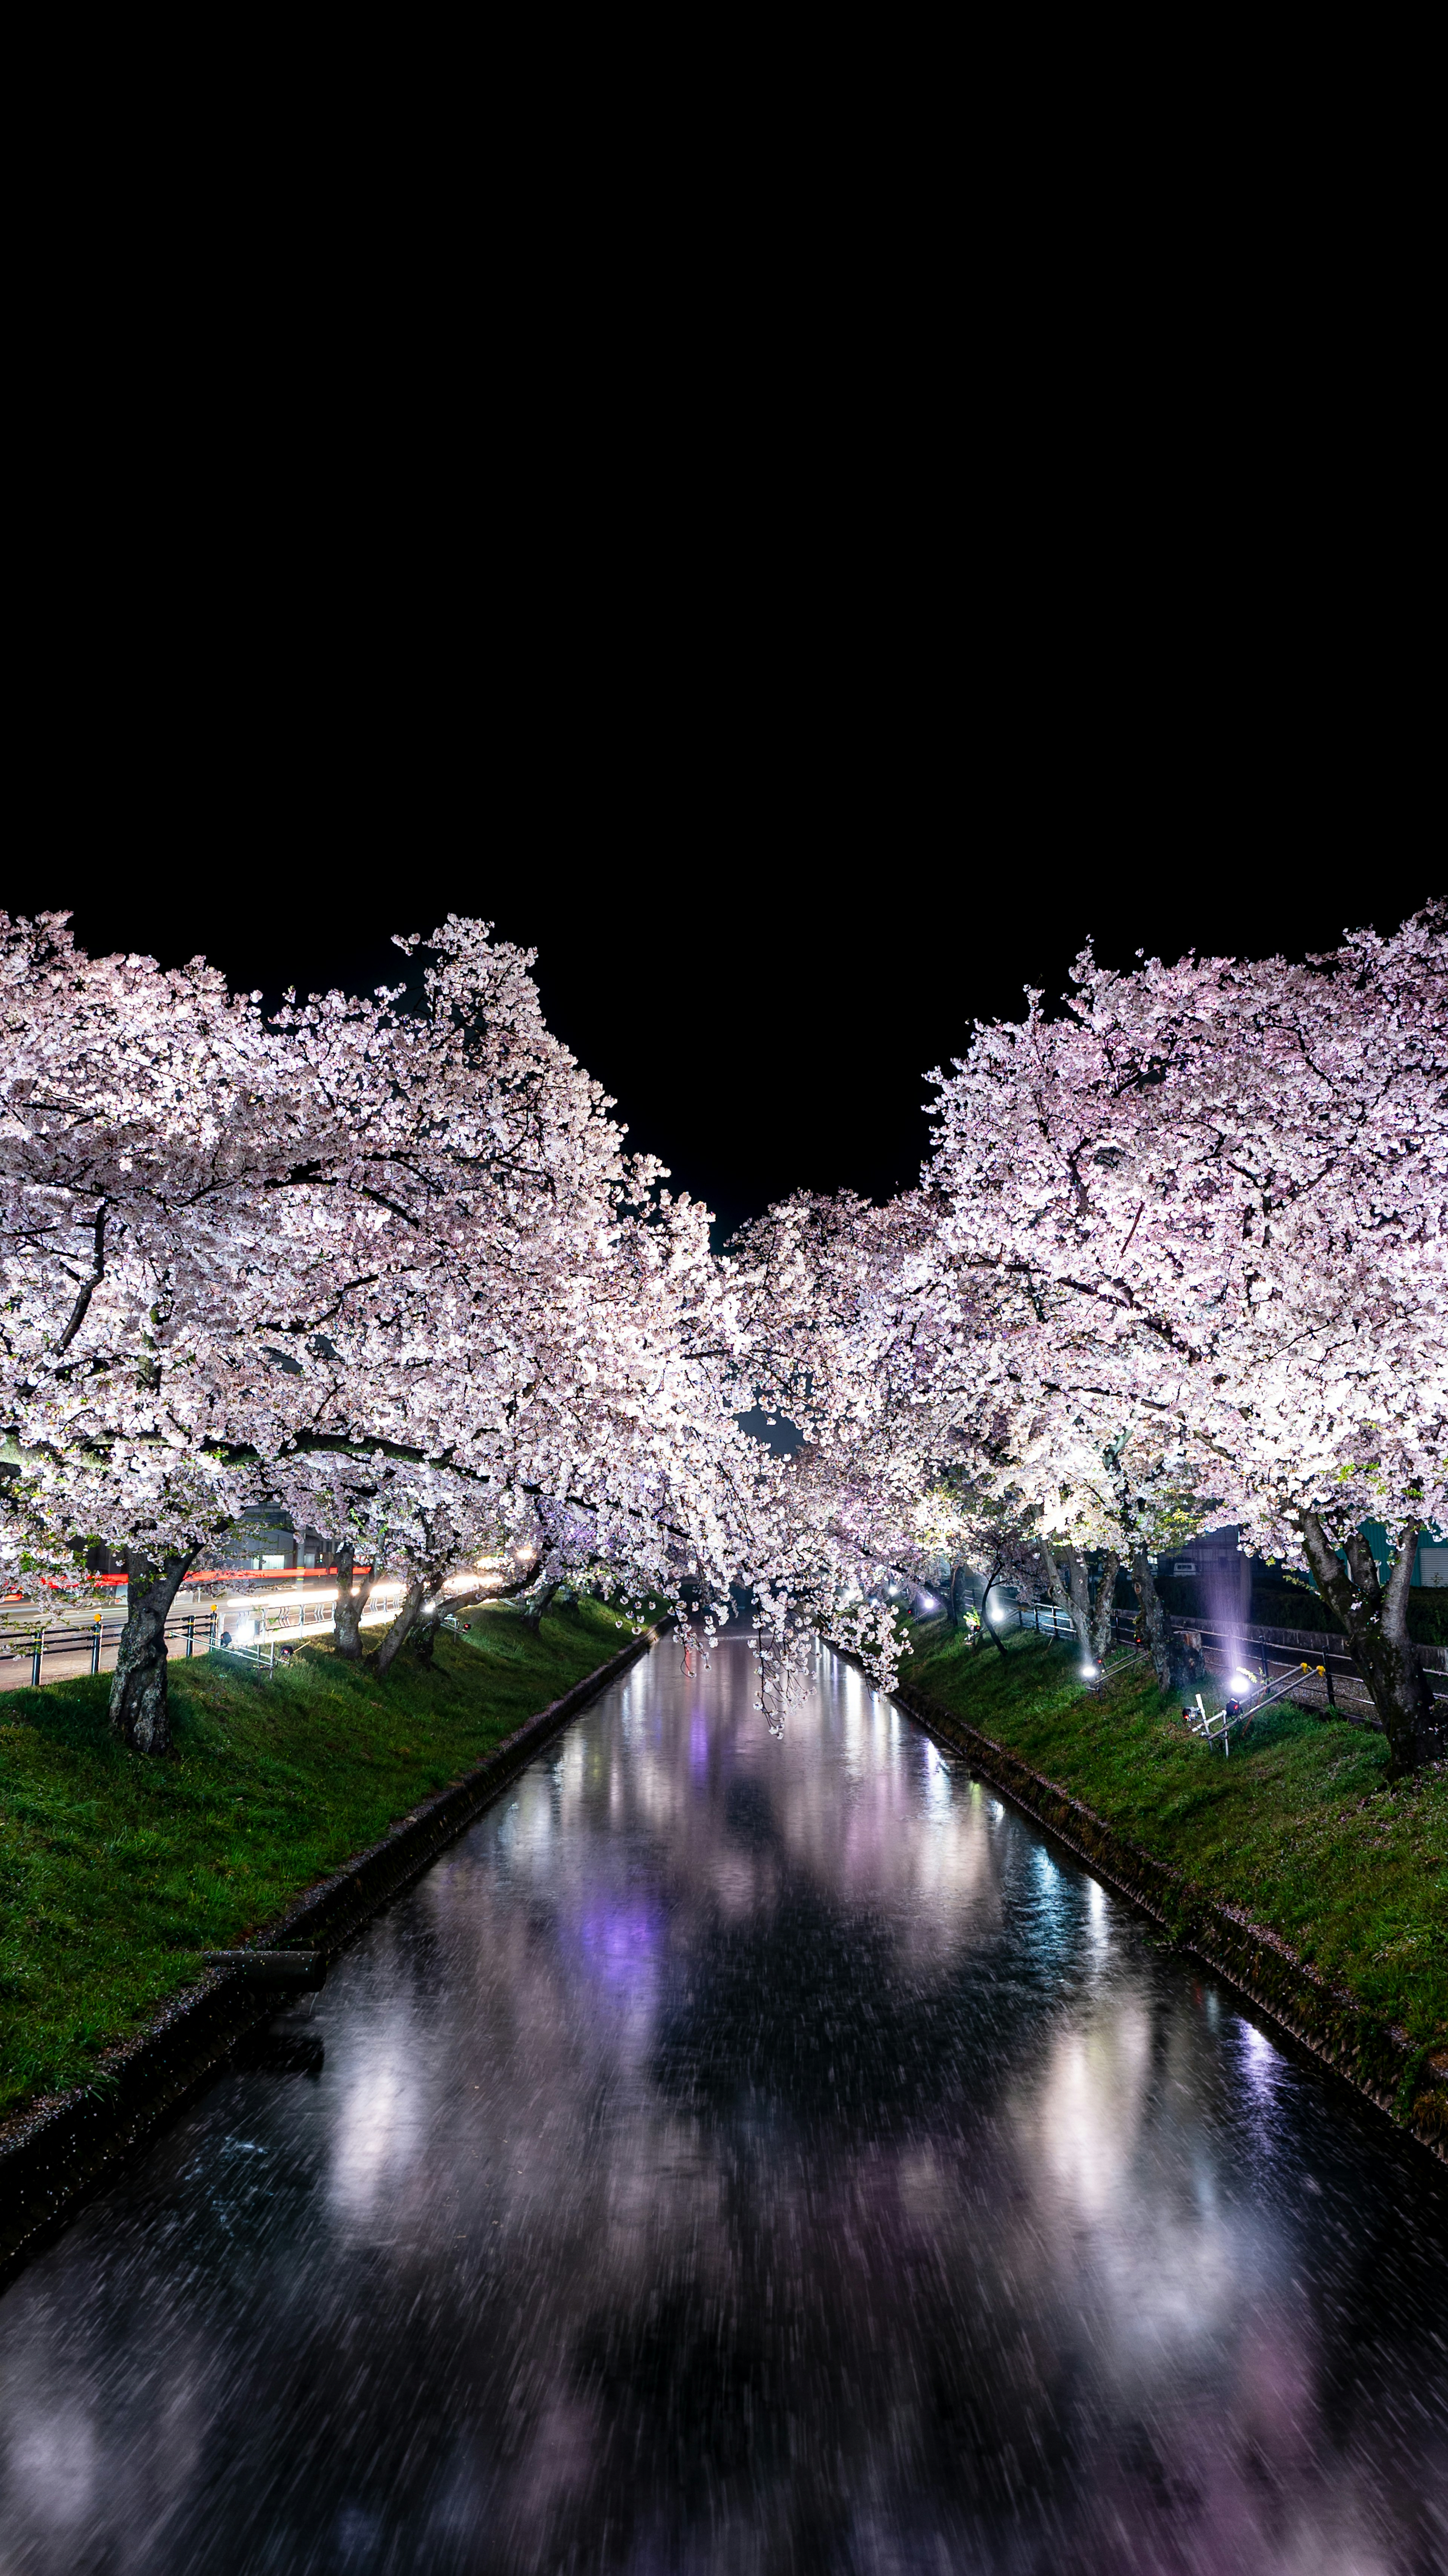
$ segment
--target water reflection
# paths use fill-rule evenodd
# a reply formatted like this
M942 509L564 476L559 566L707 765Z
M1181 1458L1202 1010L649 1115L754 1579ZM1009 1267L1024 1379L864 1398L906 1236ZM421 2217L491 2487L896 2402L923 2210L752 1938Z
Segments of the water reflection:
M665 1647L587 1714L191 2115L17 2283L0 2307L0 2570L226 2571L851 2570L1433 2571L1448 2566L1444 2217L1438 2171L1271 2040L849 1670L835 1666L773 1739L741 1646L689 1676Z

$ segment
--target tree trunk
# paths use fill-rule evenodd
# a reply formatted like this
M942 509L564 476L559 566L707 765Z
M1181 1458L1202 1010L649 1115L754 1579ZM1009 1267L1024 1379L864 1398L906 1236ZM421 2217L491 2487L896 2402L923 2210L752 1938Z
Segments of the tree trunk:
M417 1661L431 1665L438 1629L444 1617L453 1616L462 1608L504 1597L491 1585L481 1583L471 1590L450 1594L437 1592L430 1602L427 1596L434 1589L430 1579L423 1583L422 1599L410 1626L403 1627L397 1642L393 1644L393 1628L387 1631L374 1659L375 1670L384 1673L404 1642ZM406 1617L408 1605L405 1601L394 1628Z
M1155 1677L1163 1694L1173 1694L1183 1686L1185 1677L1173 1639L1169 1619L1156 1587L1148 1550L1139 1543L1133 1546L1130 1569Z
M523 1604L521 1611L521 1624L537 1635L540 1629L541 1618L559 1587L558 1581L550 1581L541 1586L533 1596Z
M1078 1546L1069 1545L1062 1550L1069 1576L1069 1588L1051 1546L1042 1540L1041 1551L1054 1606L1070 1618L1084 1659L1092 1660L1089 1582L1084 1558Z
M1344 1627L1354 1661L1367 1687L1390 1744L1390 1778L1400 1778L1415 1767L1417 1726L1431 1721L1432 1693L1408 1632L1407 1617L1412 1568L1423 1525L1410 1523L1385 1588L1382 1584L1370 1548L1358 1531L1343 1542L1348 1564L1345 1571L1317 1513L1303 1512L1299 1516L1305 1552L1319 1588Z
M402 1605L383 1637L372 1660L373 1668L379 1678L385 1676L396 1656L416 1626L428 1588L424 1577L415 1577L409 1586Z
M480 1584L471 1591L450 1595L439 1594L419 1615L410 1637L410 1650L417 1661L431 1665L438 1629L445 1616L455 1616L457 1610L497 1596L489 1587Z
M167 1684L166 1620L176 1593L197 1552L194 1547L184 1555L168 1554L159 1571L153 1560L138 1551L126 1551L127 1616L109 1696L110 1727L132 1751L163 1754L171 1747Z
M1099 1667L1107 1652L1112 1631L1115 1585L1120 1559L1114 1552L1108 1552L1098 1584L1094 1614L1091 1601L1089 1569L1083 1551L1072 1543L1062 1550L1069 1577L1069 1589L1051 1547L1042 1541L1041 1551L1054 1605L1069 1616L1085 1663Z
M336 1554L338 1590L335 1614L335 1651L342 1659L356 1662L361 1660L360 1620L377 1576L375 1563L360 1584L354 1587L355 1552L351 1541L338 1543Z
M1091 1659L1099 1666L1103 1664L1112 1642L1115 1607L1115 1587L1121 1559L1114 1551L1107 1551L1099 1578L1094 1615L1088 1629Z
M1003 1639L990 1621L988 1615L990 1594L996 1583L999 1567L998 1562L986 1579L982 1596L980 1616L982 1633L989 1636L1003 1660L1008 1660Z
M952 1630L958 1630L971 1603L970 1590L970 1575L968 1567L963 1563L953 1568L950 1575L948 1597L949 1611Z

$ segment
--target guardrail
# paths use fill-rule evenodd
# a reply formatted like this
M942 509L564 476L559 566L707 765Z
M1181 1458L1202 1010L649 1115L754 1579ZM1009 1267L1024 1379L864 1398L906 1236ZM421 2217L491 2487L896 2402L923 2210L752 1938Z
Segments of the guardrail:
M332 1633L336 1624L333 1604L296 1604L269 1610L259 1619L243 1604L243 1617L252 1617L253 1635L239 1639L224 1631L217 1648L252 1661L264 1669L273 1670L279 1655L284 1661L310 1636ZM375 1594L358 1621L361 1629L389 1625L397 1613L404 1587L397 1586L397 1595L378 1602Z
M1022 1604L1015 1603L1020 1627L1032 1626L1038 1633L1074 1636L1074 1625L1069 1615L1048 1604Z
M91 1674L101 1671L103 1654L111 1647L118 1647L126 1623L123 1619L108 1619L99 1612L91 1619L51 1619L28 1626L22 1623L0 1625L0 1661L30 1661L30 1687L43 1686L46 1656L78 1655L87 1658ZM219 1634L219 1611L207 1612L187 1612L168 1618L165 1630L168 1652L180 1651L186 1657L212 1650Z
M1280 1631L1255 1628L1231 1630L1219 1624L1172 1619L1172 1633L1196 1644L1205 1657L1214 1654L1239 1663L1244 1671L1255 1667L1264 1682L1270 1681L1274 1670L1301 1669L1304 1653L1322 1677L1328 1706L1338 1707L1337 1684L1346 1683L1352 1696L1370 1697L1346 1637L1339 1632ZM1435 1701L1448 1707L1448 1676L1441 1648L1417 1646L1416 1656ZM1132 1627L1129 1616L1120 1623Z
M1183 1710L1192 1731L1210 1745L1220 1744L1224 1757L1229 1756L1231 1735L1237 1727L1249 1731L1257 1716L1289 1695L1295 1687L1300 1688L1300 1677L1313 1669L1303 1663L1276 1681L1229 1698L1224 1708L1214 1712L1207 1711L1200 1690L1195 1695L1195 1712Z
M165 1625L168 1653L187 1657L223 1648L274 1668L279 1644L285 1656L303 1637L331 1633L335 1626L335 1601L313 1602L301 1595L279 1602L222 1604L173 1610ZM118 1647L125 1625L124 1616L101 1609L90 1615L75 1613L36 1618L33 1611L0 1617L0 1666L30 1663L29 1686L40 1687L45 1681L47 1660L79 1657L92 1675L103 1670L103 1659ZM378 1587L359 1621L366 1628L391 1621L406 1588L400 1583ZM237 1613L237 1635L225 1627L223 1613L229 1605ZM249 1637L240 1634L243 1623L251 1628ZM11 1679L0 1688L22 1686Z
M1168 1622L1173 1635L1194 1645L1205 1659L1217 1658L1227 1669L1253 1673L1253 1681L1275 1697L1287 1695L1294 1684L1300 1689L1321 1678L1328 1707L1356 1722L1378 1723L1367 1686L1353 1658L1347 1638L1340 1632L1309 1632L1248 1625L1238 1629L1173 1615ZM1418 1644L1415 1651L1435 1704L1432 1723L1420 1730L1421 1741L1435 1745L1448 1728L1448 1649ZM1042 1634L1075 1638L1072 1618L1049 1604L1016 1603L1002 1606L1016 1611L1018 1624ZM1119 1649L1135 1640L1135 1614L1114 1611L1111 1631ZM1346 1685L1351 1706L1342 1705L1337 1686Z
M1274 1665L1299 1667L1306 1654L1324 1671L1331 1702L1333 1673L1361 1682L1348 1640L1341 1632L1312 1632L1247 1625L1239 1627L1173 1615L1168 1622L1172 1635L1196 1642L1204 1653L1221 1652L1244 1664L1256 1661L1265 1680ZM1019 1625L1050 1635L1074 1636L1072 1618L1049 1604L1013 1603L1002 1607L1015 1611ZM1418 1644L1415 1649L1418 1662L1439 1697L1448 1689L1448 1647ZM1116 1610L1111 1621L1114 1636L1124 1639L1135 1634L1135 1613Z

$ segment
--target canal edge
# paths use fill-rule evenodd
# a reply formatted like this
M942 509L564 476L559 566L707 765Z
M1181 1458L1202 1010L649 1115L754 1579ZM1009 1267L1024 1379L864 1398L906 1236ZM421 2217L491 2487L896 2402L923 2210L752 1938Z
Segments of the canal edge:
M91 2080L17 2120L0 2142L0 2289L67 2224L83 2200L99 2188L199 2091L247 2033L277 2015L278 1996L248 1998L236 1980L214 1970L170 2000L144 2029L102 2056ZM648 1628L555 1701L526 1721L459 1779L410 1810L385 1835L299 1899L249 1945L258 1950L310 1946L332 1958L445 1849L526 1765L540 1746L658 1642L672 1623L671 1614Z
M1169 1932L1174 1945L1189 1953L1361 2094L1399 2129L1448 2164L1448 2086L1427 2067L1430 2052L1366 2011L1344 1989L1331 1987L1278 1935L1153 1857L1067 1791L913 1685L898 1683L888 1695L933 1737L968 1758L973 1769L1135 1906Z

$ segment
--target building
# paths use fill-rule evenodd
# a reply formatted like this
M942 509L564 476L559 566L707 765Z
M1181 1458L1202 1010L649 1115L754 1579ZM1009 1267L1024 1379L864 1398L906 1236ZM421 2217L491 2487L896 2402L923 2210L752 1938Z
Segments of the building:
M1263 1560L1250 1558L1239 1551L1237 1526L1229 1525L1202 1534L1157 1561L1158 1574L1192 1577L1202 1582L1208 1593L1219 1593L1225 1603L1236 1587L1244 1617L1249 1603L1254 1565L1266 1570ZM1448 1587L1448 1547L1435 1529L1418 1546L1412 1576L1414 1586ZM1392 1562L1387 1530L1381 1523L1369 1520L1362 1527L1383 1576Z
M246 1514L218 1545L215 1556L216 1567L227 1570L284 1571L321 1566L331 1561L326 1543L319 1533L307 1527L298 1534L288 1516L278 1511L259 1508Z
M1203 1611L1216 1618L1234 1615L1245 1622L1249 1618L1254 1564L1260 1562L1240 1550L1238 1525L1227 1525L1200 1534L1183 1546L1158 1558L1156 1570L1159 1575L1196 1579L1201 1588Z

